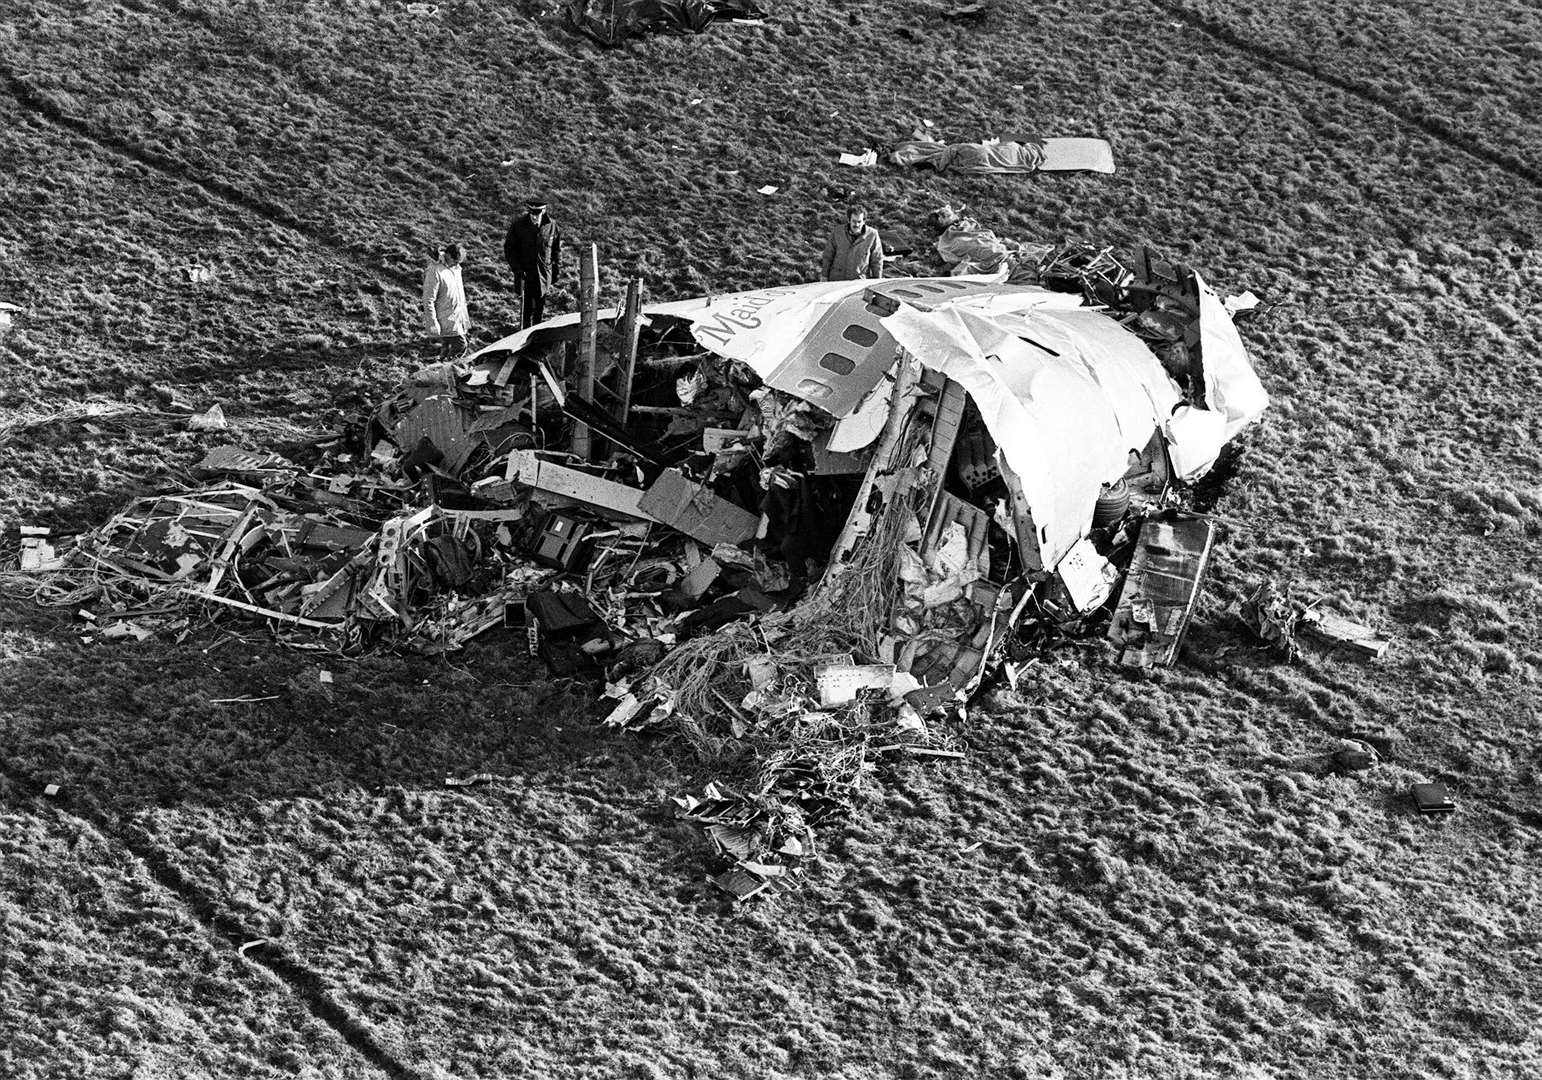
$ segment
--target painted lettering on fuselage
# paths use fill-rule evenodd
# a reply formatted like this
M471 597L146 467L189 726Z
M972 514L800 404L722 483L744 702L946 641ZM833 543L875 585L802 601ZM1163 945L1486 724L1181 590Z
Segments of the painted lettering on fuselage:
M718 345L728 345L740 332L757 329L764 324L759 311L780 299L780 292L765 292L736 298L731 307L724 311L712 312L709 318L696 320L692 328L699 337L709 339Z

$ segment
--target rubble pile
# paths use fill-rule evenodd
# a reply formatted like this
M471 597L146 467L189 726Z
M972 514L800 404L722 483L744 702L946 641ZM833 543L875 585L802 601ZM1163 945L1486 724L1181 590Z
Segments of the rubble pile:
M677 800L681 817L701 825L723 860L718 886L740 898L781 887L813 852L814 827L848 810L875 767L902 757L960 757L964 705L988 675L1068 636L1103 632L1126 664L1172 663L1191 619L1215 535L1209 520L1182 511L1183 491L1267 404L1227 313L1195 272L1145 257L1135 271L1104 250L1042 251L1033 269L1041 284L957 277L828 282L642 306L634 288L624 308L558 317L494 343L460 364L430 366L301 460L229 446L214 448L194 470L205 485L137 501L99 529L35 554L28 574L40 599L75 606L101 636L189 631L191 618L227 611L265 620L287 642L347 653L380 646L449 651L498 626L520 632L555 674L603 677L610 726L679 735L737 779Z
M210 606L268 619L278 636L292 643L349 654L377 644L405 644L433 653L454 647L503 620L508 598L524 595L552 573L530 566L499 541L495 522L436 505L419 505L416 487L344 472L318 477L276 454L223 446L212 449L194 470L213 481L205 486L138 500L94 531L51 546L48 562L30 568L41 574L32 591L40 600L73 607L89 625L85 640L172 634L179 640L191 629L190 614L210 614Z

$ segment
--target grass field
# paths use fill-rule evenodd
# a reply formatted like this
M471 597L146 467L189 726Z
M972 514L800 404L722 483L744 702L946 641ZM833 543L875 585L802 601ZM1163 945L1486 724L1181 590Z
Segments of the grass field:
M10 551L18 523L82 529L194 463L210 439L148 417L168 392L223 408L253 446L282 426L322 427L417 364L415 288L431 241L466 241L473 320L489 340L514 310L497 244L520 199L540 188L575 242L598 242L606 288L640 272L656 299L810 278L823 231L849 193L925 273L928 209L959 200L1013 239L1157 246L1228 289L1288 302L1244 333L1273 401L1218 509L1227 535L1181 666L1145 678L1126 675L1096 654L1039 665L971 712L967 761L886 771L849 825L829 830L803 889L762 906L727 907L704 881L705 843L668 816L666 797L708 778L685 748L602 730L585 688L547 682L508 640L491 637L448 659L378 656L351 663L278 648L254 625L201 626L186 642L80 646L68 612L0 601L0 1074L22 1077L620 1077L1509 1078L1542 1075L1542 728L1535 701L1542 670L1542 319L1542 121L1537 111L1542 16L1533 5L1224 4L1203 0L1000 2L976 24L943 21L934 2L775 0L770 22L600 51L561 28L553 3L446 0L425 17L396 2L10 0L0 18L0 298L27 308L0 344L0 544ZM1110 139L1120 168L1113 177L968 178L837 167L836 154L893 141L927 118L945 138L1023 131ZM1256 650L1234 612L1246 588L1266 575L1389 633L1394 647L1376 664L1316 649L1287 666ZM23 424L88 400L143 407L137 422ZM1351 734L1385 751L1379 770L1343 778L1325 757ZM1443 821L1418 818L1405 793L1418 780L1446 781L1460 808ZM443 778L481 772L501 780L448 790Z

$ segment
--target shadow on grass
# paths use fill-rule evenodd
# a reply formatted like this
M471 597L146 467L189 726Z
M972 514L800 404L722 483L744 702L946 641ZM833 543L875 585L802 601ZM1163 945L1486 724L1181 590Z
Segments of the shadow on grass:
M220 361L191 364L178 373L183 381L216 380L258 371L277 371L354 370L369 374L375 366L414 368L439 359L438 340L420 336L361 342L344 345L330 343L324 334L314 334L281 343L236 351ZM469 347L473 352L518 330L517 323L487 322L471 331ZM390 392L393 386L387 380L376 388L382 396Z
M1259 670L1272 668L1287 662L1277 651L1261 642L1257 636L1235 612L1216 613L1207 619L1195 618L1190 625L1182 647L1181 663L1208 674L1221 675L1233 669Z
M496 629L451 658L382 653L353 660L283 647L253 623L201 627L183 643L131 642L79 644L83 625L54 610L29 609L12 601L0 612L0 697L11 703L0 724L0 805L36 804L48 784L60 784L59 802L111 816L173 805L219 806L251 800L322 798L390 789L457 790L445 782L488 774L495 783L566 789L617 804L650 805L682 783L677 764L690 756L684 747L657 745L599 726L594 685L551 678L542 664L525 654L524 636Z
M339 345L329 342L324 335L316 334L281 343L234 353L223 363L205 365L197 377L212 378L260 369L270 371L328 369L367 369L376 364L419 364L433 357L434 349L425 338L394 339Z

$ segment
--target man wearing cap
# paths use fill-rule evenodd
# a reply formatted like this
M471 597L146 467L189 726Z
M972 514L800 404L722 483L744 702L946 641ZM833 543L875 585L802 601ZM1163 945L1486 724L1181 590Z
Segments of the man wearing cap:
M526 214L514 220L505 236L504 253L513 275L516 289L522 292L521 329L542 322L545 296L560 271L561 231L547 213L547 202L538 196L526 200Z
M857 205L848 207L845 223L836 225L827 238L821 261L821 279L828 281L882 278L883 260L883 247L877 229L867 225L865 209Z

